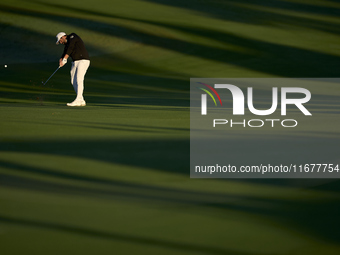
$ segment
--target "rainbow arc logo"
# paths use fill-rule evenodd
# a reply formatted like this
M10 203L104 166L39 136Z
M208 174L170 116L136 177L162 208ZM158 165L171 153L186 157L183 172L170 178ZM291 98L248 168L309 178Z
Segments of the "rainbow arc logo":
M201 103L202 105L201 109L201 113L202 115L206 115L207 113L207 108L206 106L207 98L206 94L202 94L201 99ZM219 101L222 107L222 104L223 106L221 99L219 95L215 89L209 85L205 83L200 82L196 82L203 85L209 89L215 94ZM208 90L204 88L198 87L197 88L205 92L211 97L215 104L216 107L217 105L215 98L212 93Z

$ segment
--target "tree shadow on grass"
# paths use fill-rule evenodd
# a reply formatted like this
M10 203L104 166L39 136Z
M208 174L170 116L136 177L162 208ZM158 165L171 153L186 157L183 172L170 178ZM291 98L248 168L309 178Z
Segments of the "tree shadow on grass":
M271 26L275 26L279 23L287 24L291 24L298 27L307 28L311 28L329 32L338 33L340 27L335 23L311 19L307 15L323 15L338 18L340 14L340 7L313 4L308 2L305 3L280 0L255 0L250 1L248 0L234 1L230 0L218 1L219 0L208 1L186 0L188 1L174 0L144 0L142 1L160 4L165 6L176 7L199 12L202 15L228 21L250 24ZM297 16L296 14L300 14L303 18Z
M112 167L112 179L103 178L29 166L21 163L14 163L2 161L0 167L4 169L9 169L11 174L5 174L0 178L2 186L39 191L92 197L106 199L119 199L143 202L162 205L209 208L226 213L231 210L264 216L274 221L285 222L290 228L329 242L340 242L340 237L337 230L340 226L340 221L336 219L339 212L339 198L335 196L321 200L316 198L312 200L286 199L267 197L222 194L218 192L201 192L157 186L133 183L115 180L115 166ZM103 141L81 141L65 140L37 142L1 142L0 151L7 152L29 153L53 155L81 158L102 162L135 167L185 175L189 179L189 139L163 139L150 141L146 140L109 140ZM53 180L47 182L42 180L16 176L13 173L51 178ZM260 182L272 186L289 184L289 180L272 181ZM82 183L96 185L93 187L77 186ZM247 144L253 147L258 149L259 143ZM304 180L299 184L306 184L309 180ZM231 149L235 152L235 148L231 145ZM227 155L233 152L226 151ZM248 180L253 183L258 183L255 181ZM295 183L297 188L300 185Z
M141 245L145 247L149 246L176 251L193 253L202 254L200 253L223 255L221 254L240 255L260 255L260 253L249 252L241 252L229 249L226 249L203 245L201 244L194 244L186 243L185 239L181 242L178 242L165 240L161 238L150 238L141 236L124 234L106 231L102 231L88 228L55 223L48 222L44 221L23 219L11 217L0 215L0 222L6 224L11 224L28 227L44 229L78 235L93 238L98 238L106 240L123 242L128 244L137 245Z
M225 32L215 31L199 28L185 27L177 25L171 25L135 19L125 18L124 19L147 24L153 24L161 27L174 29L191 34L208 38L213 38L223 44L227 43L234 46L242 46L244 51L239 52L225 48L219 48L200 44L199 42L187 41L159 36L142 32L137 29L123 27L102 22L80 18L64 17L53 14L5 6L1 6L5 12L14 13L26 16L37 16L44 19L65 23L71 23L79 27L86 27L91 30L107 35L113 35L132 42L143 42L143 44L154 46L191 56L197 57L222 63L231 64L252 70L279 76L302 77L336 77L339 71L335 67L340 62L340 58L330 54L267 42L251 39ZM67 6L63 6L57 5L61 8L70 8ZM79 12L87 12L78 8ZM253 15L258 18L262 15ZM289 20L288 17L283 20ZM100 16L100 13L95 14Z
M223 194L216 192L207 192L193 191L141 184L131 183L124 181L111 180L107 179L51 170L2 161L0 167L5 169L9 169L12 174L16 172L16 175L0 174L0 186L35 191L46 193L69 195L96 199L117 201L121 200L125 202L140 203L144 205L158 205L183 208L195 210L196 214L208 217L206 209L214 209L214 217L221 218L228 217L228 213L232 211L265 217L270 221L284 223L288 229L303 233L309 236L313 236L324 241L336 243L340 241L340 237L337 230L340 226L340 222L336 219L339 212L339 208L337 204L340 200L337 198L307 200L301 199L282 199L278 198L227 194ZM27 174L34 174L31 176L48 177L54 177L48 181L27 177ZM99 237L102 235L98 231L93 237ZM17 173L24 173L25 177L18 176ZM65 184L59 181L68 181ZM77 184L90 184L80 186ZM22 222L17 223L23 226ZM313 220L313 224L309 223Z
M325 31L336 34L340 33L340 27L336 22L316 20L307 16L308 14L313 15L322 15L335 18L340 17L340 8L318 5L314 5L311 3L301 3L289 1L269 1L259 0L255 1L243 0L235 2L230 0L220 1L205 1L189 0L185 1L177 0L142 0L145 1L171 7L176 7L184 9L197 11L201 14L223 20L247 24L280 27L283 25L291 25L295 27ZM77 7L53 3L44 3L40 1L32 1L46 6L70 10L87 15L99 16L109 18L114 18L132 21L136 21L145 23L162 25L162 23L151 22L146 20L141 20L137 18L130 18L113 14L84 9ZM153 18L151 14L147 19L149 20ZM284 11L288 11L289 14L285 14ZM299 13L302 17L295 15Z

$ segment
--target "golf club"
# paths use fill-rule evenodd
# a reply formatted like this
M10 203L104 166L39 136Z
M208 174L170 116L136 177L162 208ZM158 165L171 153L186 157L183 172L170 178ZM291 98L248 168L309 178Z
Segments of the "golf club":
M60 65L55 71L46 81L43 85L47 85L46 84L50 79L60 68Z

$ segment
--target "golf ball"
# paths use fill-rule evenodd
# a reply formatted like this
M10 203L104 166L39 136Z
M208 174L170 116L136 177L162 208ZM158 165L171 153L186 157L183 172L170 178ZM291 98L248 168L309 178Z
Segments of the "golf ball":
M4 65L5 68L7 68L7 65Z

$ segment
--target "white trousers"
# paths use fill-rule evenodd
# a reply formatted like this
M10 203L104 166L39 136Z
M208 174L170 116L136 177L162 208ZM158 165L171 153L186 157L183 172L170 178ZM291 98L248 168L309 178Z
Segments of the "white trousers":
M73 62L72 65L70 73L71 73L71 82L77 95L76 100L84 100L83 96L84 86L84 77L90 64L90 60L79 60Z

